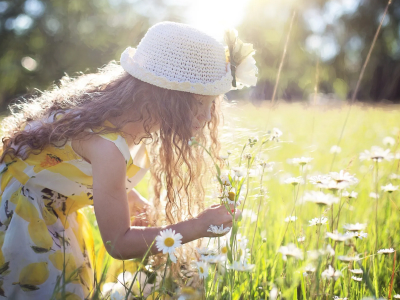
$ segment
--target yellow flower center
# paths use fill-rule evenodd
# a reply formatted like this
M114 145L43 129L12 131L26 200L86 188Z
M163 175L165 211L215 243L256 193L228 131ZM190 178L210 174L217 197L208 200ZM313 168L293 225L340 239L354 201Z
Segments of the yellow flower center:
M235 199L235 193L233 192L229 192L229 196L228 197L230 201L234 201Z
M229 251L228 250L226 246L221 248L221 253L225 254Z
M169 247L173 246L175 241L174 240L173 238L169 237L165 239L164 242L165 246Z
M199 267L200 272L203 273L204 273L204 271L203 267Z

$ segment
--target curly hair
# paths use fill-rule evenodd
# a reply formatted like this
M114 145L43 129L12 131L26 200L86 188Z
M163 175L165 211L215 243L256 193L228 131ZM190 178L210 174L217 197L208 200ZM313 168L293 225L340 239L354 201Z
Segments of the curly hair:
M32 96L10 106L11 115L3 120L3 152L0 158L1 163L7 156L25 159L30 155L38 154L49 145L57 147L63 146L71 139L83 139L89 135L116 132L122 132L122 127L128 122L142 122L146 135L138 138L138 143L150 141L151 147L151 172L154 192L155 220L163 219L170 224L192 216L194 212L203 208L204 192L203 184L206 164L202 147L189 147L188 142L193 135L191 123L197 112L197 96L191 93L164 89L139 80L126 73L117 63L111 62L96 73L81 75L75 78L66 76L62 78L59 85L55 85L50 89ZM220 104L223 96L219 95L211 108L211 119L195 138L209 149L217 157L220 147L217 137L220 118ZM131 113L129 118L115 127L104 126L106 120L122 116L127 111ZM38 122L38 126L25 130L25 126L32 121ZM159 130L151 134L150 130L155 124L159 125ZM47 121L50 116L54 116L52 123ZM164 215L159 208L165 206ZM165 199L161 198L166 193Z

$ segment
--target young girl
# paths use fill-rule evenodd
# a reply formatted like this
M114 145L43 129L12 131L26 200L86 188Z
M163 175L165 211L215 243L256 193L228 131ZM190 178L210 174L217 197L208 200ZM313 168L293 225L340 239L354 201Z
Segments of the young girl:
M205 171L204 151L199 147L191 147L188 143L192 136L209 147L215 156L218 152L217 128L219 121L219 104L223 94L231 89L232 82L231 67L227 62L224 46L208 35L187 25L164 21L150 28L136 49L130 47L121 55L121 66L111 63L96 74L82 75L76 79L62 78L60 86L42 93L26 102L15 105L18 110L4 120L3 152L0 161L1 183L0 232L0 295L13 299L48 299L61 297L61 285L65 285L67 299L85 299L93 291L93 243L81 208L93 205L98 225L105 247L111 256L118 259L141 258L163 229L170 228L183 235L182 244L204 237L215 235L207 231L210 225L232 226L232 217L221 204L203 209L204 191L202 187L202 177ZM154 208L155 220L165 220L162 227L147 226L149 220L137 218L153 208L134 188L150 168L154 183ZM151 144L151 168L149 157L144 142ZM158 253L157 247L153 246L150 254ZM137 217L132 225L131 216ZM192 213L203 210L198 216Z

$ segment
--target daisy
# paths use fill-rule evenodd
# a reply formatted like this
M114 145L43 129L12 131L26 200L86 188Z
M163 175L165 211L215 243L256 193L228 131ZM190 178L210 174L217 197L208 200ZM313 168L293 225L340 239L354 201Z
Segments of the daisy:
M310 183L316 185L317 187L321 187L325 185L331 178L327 175L315 175L310 177L309 180Z
M363 273L362 269L353 269L349 271L352 272L354 274L363 274Z
M343 170L339 171L341 172L330 172L330 174L329 174L332 179L338 183L345 182L346 182L351 185L354 184L358 183L358 179L353 175Z
M206 256L202 255L201 258L202 261L212 264L215 264L223 262L226 260L226 256L224 255L210 255Z
M363 279L355 276L352 276L351 279L355 280L353 281L361 282L362 280Z
M387 147L394 146L395 144L395 139L392 137L388 136L383 139L383 144Z
M375 146L374 145L371 149L371 151L367 150L366 150L360 154L359 159L362 160L371 160L375 162L380 162L384 160L384 159L388 161L392 160L394 157L392 153L390 153L390 149L383 150L382 148Z
M358 194L357 192L353 191L350 193L347 191L343 191L342 193L342 197L346 197L350 199L357 198Z
M282 131L281 130L277 128L272 128L274 129L270 132L270 136L269 140L279 142L279 138L282 134Z
M300 166L303 166L309 163L313 160L313 158L307 157L301 157L299 158L293 158L291 161L292 164L296 164Z
M365 238L369 235L368 234L362 231L358 231L360 232L356 232L350 233L351 232L346 232L346 234L352 234L353 236L354 237L355 237L361 240L364 238Z
M255 264L248 264L245 262L234 261L233 264L227 266L228 268L236 271L241 271L248 272L253 270L255 266Z
M291 185L295 186L299 184L303 184L304 182L304 181L302 177L290 177L286 179L285 178L284 183L289 184L293 184Z
M337 259L341 261L346 262L358 261L359 259L359 257L357 256L338 256Z
M336 300L348 300L348 298L344 297L344 298L336 296L334 296L333 299Z
M326 232L326 238L329 238L335 241L342 242L350 239L354 236L351 234L341 234L336 231L332 233L328 232Z
M278 251L282 253L282 257L285 261L287 260L287 256L291 256L297 259L303 259L303 251L295 246L295 245L291 243L286 246L281 246Z
M391 175L390 173L389 179L394 180L399 180L400 179L400 175L398 175L394 173L392 173Z
M222 185L228 186L232 185L231 184L228 173L226 172L223 173L222 172L220 176L219 176L222 183Z
M170 229L166 229L166 230L160 232L160 235L156 237L156 246L158 250L158 251L162 251L164 255L165 254L168 253L172 262L176 263L176 258L173 253L177 247L181 246L181 239L183 238L181 234L179 233L175 234L175 230Z
M199 277L200 279L205 278L208 276L208 264L206 262L202 261L198 262L196 262L198 271L199 273Z
M339 202L339 198L336 197L330 194L326 194L322 192L318 191L313 191L305 194L303 198L303 201L306 201L318 204L319 205L326 205L330 206L334 204Z
M348 187L350 184L349 182L345 181L338 182L338 181L332 179L328 181L327 181L320 185L320 187L326 189L334 191L342 190Z
M381 254L389 254L394 252L396 251L392 248L388 248L390 249L381 249L376 253Z
M201 255L206 255L204 256L213 255L217 253L217 249L213 248L206 247L202 247L200 248L196 248L197 252Z
M215 233L213 234L221 235L225 234L230 231L231 228L229 227L224 228L222 223L220 227L216 225L210 225L208 230L206 231L208 232Z
M399 186L393 186L391 183L385 186L381 186L381 189L385 192L391 193L397 190Z
M337 146L338 145L333 145L330 149L330 153L335 154L337 154L341 152L341 147Z
M319 218L315 218L309 221L310 225L308 226L321 225L326 224L328 220L327 218L323 217Z
M347 224L343 225L343 227L345 230L352 231L360 231L365 229L367 225L368 224L355 223L357 224Z
M241 167L234 167L233 169L232 167L233 174L234 172L234 177L236 177L238 179L245 176L246 175L246 171L245 168Z
M284 221L288 223L289 222L295 222L298 218L295 216L289 216L285 218Z
M331 279L337 280L342 275L341 271L337 270L335 271L333 267L330 264L328 268L321 273L321 277L324 279L332 280Z
M400 294L397 294L393 296L393 298L400 299Z
M301 236L296 240L300 243L303 243L305 240L305 236Z
M379 199L379 194L372 192L368 195L372 198L375 199Z
M305 267L304 271L308 274L314 273L316 270L315 266L311 264L309 264Z

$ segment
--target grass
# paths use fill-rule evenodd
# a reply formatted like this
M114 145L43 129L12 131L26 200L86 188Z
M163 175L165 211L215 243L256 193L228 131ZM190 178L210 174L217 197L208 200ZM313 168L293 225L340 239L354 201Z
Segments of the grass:
M287 105L278 103L274 108L266 106L257 108L249 104L225 107L225 125L221 133L222 155L228 150L232 152L228 164L233 167L238 165L240 153L250 137L258 136L258 143L252 147L247 146L244 153L251 153L257 159L243 160L242 164L254 169L260 160L275 162L273 169L258 175L242 179L243 191L248 191L244 207L247 213L240 222L236 224L239 233L248 239L247 247L251 253L247 260L247 264L256 264L252 272L243 272L224 269L230 262L209 266L209 275L198 290L189 290L193 298L204 292L207 299L276 299L272 294L277 292L279 299L331 299L335 296L358 300L365 296L387 297L400 293L399 266L395 258L395 253L378 255L377 250L384 248L399 249L399 224L400 191L389 193L382 192L381 186L391 183L399 185L399 180L390 180L390 174L399 174L399 160L384 161L379 163L360 161L359 154L375 145L387 149L381 142L387 135L395 138L396 144L389 147L392 153L399 152L400 114L396 107L353 106L340 140L341 132L347 116L348 107L337 108L305 107L299 104ZM346 190L359 193L356 199L340 197L341 192L323 191L340 198L340 203L320 209L316 204L299 202L306 192L320 190L308 182L309 177L316 174L325 174L344 170L355 176L360 181ZM343 224L367 223L367 239L353 239L345 243L337 243L325 237L326 232L338 231L344 234ZM285 261L278 249L293 242L305 256L303 260L290 257ZM279 142L272 141L260 146L264 138L272 128L279 128L283 133ZM335 256L321 255L313 261L308 250L325 249L328 245L335 249ZM336 281L323 279L322 274L330 265L343 274ZM229 244L228 257L239 258L239 242L234 237ZM289 163L290 159L304 156L314 159L302 168ZM284 178L301 176L307 183L294 186L284 183ZM321 217L329 218L327 224L320 226L309 226L309 220ZM364 269L361 283L350 278L354 276L348 269ZM344 262L339 260L338 256L356 256L361 257L360 261ZM148 196L146 182L144 179L137 188L144 196ZM101 240L98 231L94 226L96 249L100 249ZM312 264L317 271L304 276L305 266ZM330 153L331 146L339 144L342 150L338 155ZM290 215L297 215L297 221L288 223L283 220ZM135 272L136 268L133 262L130 266L124 266L127 271ZM370 197L370 192L379 192L379 201ZM110 274L121 272L122 268L120 263ZM267 190L267 196L260 193L260 185ZM297 239L303 235L306 241L299 243ZM210 199L210 204L217 203L220 199ZM93 225L94 216L88 213ZM113 280L111 274L105 281ZM249 214L250 210L253 215L253 222Z

